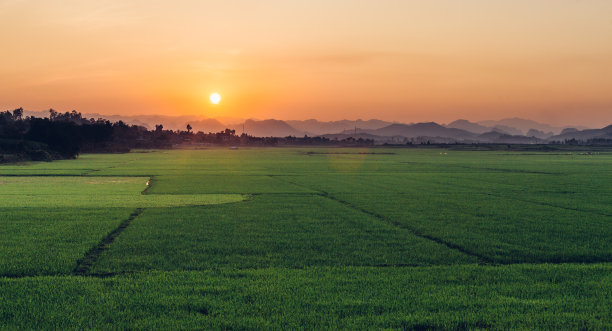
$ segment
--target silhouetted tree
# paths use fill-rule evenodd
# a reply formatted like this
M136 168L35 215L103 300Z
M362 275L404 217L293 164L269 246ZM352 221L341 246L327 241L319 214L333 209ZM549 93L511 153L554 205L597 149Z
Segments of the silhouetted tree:
M21 107L14 110L13 111L13 117L17 120L22 120L23 112L23 107L22 109Z
M372 145L374 141L352 138L343 140L304 136L303 138L291 137L280 138L270 137L254 137L244 133L238 136L235 130L229 129L214 133L201 133L193 134L191 124L186 125L187 132L181 131L163 130L163 124L155 125L155 130L150 131L141 126L130 125L122 121L113 123L104 119L87 119L75 110L63 114L49 108L49 118L23 117L23 109L19 108L12 111L0 112L0 154L5 161L5 155L21 155L13 159L47 160L59 158L72 158L83 152L126 152L133 148L170 148L174 145L185 144L210 144L231 146L242 145L263 146L286 145Z
M57 116L58 114L56 110L52 109L53 108L49 109L49 119L53 121Z

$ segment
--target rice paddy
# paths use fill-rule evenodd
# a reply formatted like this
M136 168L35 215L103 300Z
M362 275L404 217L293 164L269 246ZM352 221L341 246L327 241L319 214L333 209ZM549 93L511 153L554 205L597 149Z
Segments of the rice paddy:
M310 329L511 329L612 329L612 154L457 151L437 149L266 148L229 149L215 148L199 150L142 151L125 154L84 155L75 160L0 166L0 328L33 328Z

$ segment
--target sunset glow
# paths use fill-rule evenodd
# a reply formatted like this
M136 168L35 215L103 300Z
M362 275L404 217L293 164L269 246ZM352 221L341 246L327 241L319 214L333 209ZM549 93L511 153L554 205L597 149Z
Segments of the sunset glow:
M210 98L211 103L215 104L216 105L217 103L218 105L221 100L221 96L217 93L213 93L212 95L211 93L209 100Z
M316 119L325 120L376 118L409 122L426 121L449 122L459 118L482 120L517 116L553 123L601 126L609 124L612 111L612 1L581 1L569 0L515 1L451 0L418 1L414 0L355 1L195 1L84 1L70 0L59 3L44 1L0 1L0 38L4 50L0 64L0 106L3 110L21 107L32 110L43 110L52 107L61 111L76 109L85 113L134 115L147 114L220 116L213 100L202 96L202 91L223 90L223 115L236 118Z

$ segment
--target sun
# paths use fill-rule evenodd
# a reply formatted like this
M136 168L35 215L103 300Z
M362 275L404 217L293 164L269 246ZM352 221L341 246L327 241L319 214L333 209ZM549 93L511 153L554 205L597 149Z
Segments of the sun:
M209 98L211 102L211 103L215 104L219 104L219 103L221 100L221 96L217 93L212 93Z

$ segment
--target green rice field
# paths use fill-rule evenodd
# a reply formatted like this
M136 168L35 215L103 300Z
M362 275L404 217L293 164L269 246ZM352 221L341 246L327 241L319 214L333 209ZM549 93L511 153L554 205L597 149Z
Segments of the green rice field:
M213 148L185 150L139 151L123 154L85 154L75 160L5 165L0 166L0 329L398 329L402 330L529 329L612 329L612 153L569 151L558 152L461 151L446 149L362 148Z

